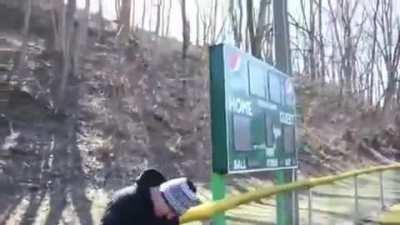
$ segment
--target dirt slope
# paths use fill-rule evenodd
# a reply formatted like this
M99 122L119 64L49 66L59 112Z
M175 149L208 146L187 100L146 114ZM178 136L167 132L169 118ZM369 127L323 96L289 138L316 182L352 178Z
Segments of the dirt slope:
M59 80L60 64L57 54L46 51L44 38L33 31L28 47L27 61L20 76L13 75L12 71L22 38L14 31L0 31L0 58L5 66L0 66L0 75L3 79L11 74L11 84L6 95L1 94L0 99L7 99L0 108L0 199L6 199L0 202L0 224L29 224L39 220L46 224L56 224L59 220L63 224L96 224L91 215L99 214L106 200L98 196L106 196L114 190L131 183L142 168L155 167L163 171L169 176L187 175L202 183L208 182L210 171L210 141L207 50L191 46L188 59L183 62L180 56L180 43L174 40L161 38L139 30L127 46L118 46L111 36L103 43L98 43L94 37L81 62L81 73L70 77L64 111L55 112L54 98ZM389 163L396 159L400 146L400 118L394 115L383 120L376 111L365 107L354 98L348 108L338 107L338 98L330 86L322 88L301 78L296 81L298 95L299 115L298 125L300 169L303 176L328 174L372 164ZM230 181L236 190L242 190L249 185L265 184L268 175L258 174L248 182L235 178Z

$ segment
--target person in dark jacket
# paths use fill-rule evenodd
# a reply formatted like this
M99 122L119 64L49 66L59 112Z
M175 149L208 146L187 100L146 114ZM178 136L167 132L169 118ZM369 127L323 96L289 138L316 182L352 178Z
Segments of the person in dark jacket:
M185 177L168 180L159 172L153 169L150 169L143 172L138 178L135 185L126 187L116 192L108 205L104 214L101 220L101 225L179 225L179 216L183 215L188 209L200 203L196 195L196 189L192 182Z

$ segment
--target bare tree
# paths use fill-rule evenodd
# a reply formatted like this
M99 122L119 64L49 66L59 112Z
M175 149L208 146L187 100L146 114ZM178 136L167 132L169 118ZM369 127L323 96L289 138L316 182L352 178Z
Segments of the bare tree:
M23 37L20 53L18 63L15 70L15 74L19 75L24 64L27 50L27 45L29 37L29 33L31 17L32 7L32 0L28 0L25 4L25 11L24 20L24 24L21 34L22 32L22 39ZM9 75L7 78L8 82L11 78Z
M250 39L245 42L250 43L250 48L253 55L255 55L255 50L253 41L255 38L254 24L253 9L253 0L247 0L246 8L247 12L247 24L248 38Z
M242 33L243 29L243 18L244 20L243 11L243 4L242 0L238 0L238 4L239 16L239 25L238 23L239 28L238 29L240 33L240 41L243 42L243 37Z
M169 36L170 20L171 13L172 9L172 0L169 1L169 6L167 18L166 27L166 36Z
M312 79L319 79L324 85L324 82L339 82L339 93L342 99L349 99L344 97L350 95L358 94L370 104L374 104L379 89L382 89L381 78L376 76L386 72L386 66L377 74L378 66L381 65L377 62L378 56L386 50L379 50L379 43L382 48L392 46L391 52L394 53L396 41L388 42L389 38L388 26L386 24L384 29L378 29L379 22L384 20L380 19L383 15L390 16L390 10L378 14L377 9L381 12L382 8L380 2L385 1L389 3L393 0L375 0L371 7L375 9L368 15L366 12L367 5L361 1L355 0L339 0L337 1L327 0L327 12L325 16L323 7L325 3L323 0L310 0L306 1L300 1L301 12L301 20L295 19L291 15L291 23L303 36L302 41L298 38L294 44L296 51L302 56L304 65L302 67L304 74L310 74ZM370 26L364 26L368 18L370 22ZM332 37L325 35L330 30ZM385 91L388 84L384 78L385 84ZM385 99L389 95L384 94ZM326 46L329 42L329 49ZM370 32L365 32L368 28ZM394 75L395 79L399 75ZM329 54L329 58L325 57ZM330 23L325 25L326 22Z
M384 61L387 74L387 79L386 88L384 94L384 105L383 110L386 114L394 104L394 99L396 91L397 83L398 68L400 57L400 28L397 29L398 33L397 37L393 35L395 35L393 11L393 0L383 0L381 6L381 11L380 16L377 22L382 33L382 42L378 41L377 44L378 48L380 51Z
M376 63L376 55L377 35L377 21L380 2L380 0L376 0L375 8L374 8L372 20L372 28L373 26L372 35L372 43L370 56L371 56L367 66L366 77L366 83L365 85L368 90L367 91L367 97L369 105L373 105L374 103L374 98L373 100L375 83L374 74L374 70Z
M331 70L331 79L332 79L334 83L340 80L339 73L337 70L338 67L336 61L336 54L337 46L335 42L333 41L331 41L331 49L332 49L330 58ZM334 40L334 35L335 34L331 33L331 40Z
M151 31L152 29L152 23L153 15L152 17L153 13L153 0L149 0L150 4L150 6L148 10L149 16L150 14L148 24L148 30Z
M322 0L319 0L318 3L318 21L319 29L318 27L319 33L319 51L320 69L319 76L322 83L323 85L325 82L325 74L326 70L325 57L325 51L324 38L322 26L323 22L322 21Z
M262 57L261 53L262 47L262 42L265 37L265 33L267 29L272 27L272 25L266 23L266 14L267 8L271 5L271 1L269 0L261 0L259 10L255 36L254 43L254 50L255 54L253 53L255 56L261 59Z
M81 22L81 26L82 28L80 34L81 32L81 42L83 43L83 47L84 49L87 43L88 32L88 28L90 17L90 0L85 0L85 12Z
M66 37L65 33L66 29L65 30L66 23L65 12L66 8L63 0L52 1L52 8L51 13L52 25L54 37L53 46L54 50L62 52L65 48L64 43L65 45L65 37Z
M131 24L130 28L130 32L134 32L135 30L135 26L136 22L135 19L136 13L135 15L136 11L136 7L135 0L130 0L132 1L131 6L131 13L130 18L131 16L131 20L130 24Z
M356 65L356 53L360 38L362 33L363 27L364 22L366 21L364 12L363 11L361 21L358 25L358 30L354 33L352 24L354 16L359 5L358 1L355 1L352 6L349 1L345 0L339 0L337 6L337 10L334 10L332 5L331 0L328 0L328 4L333 24L332 25L336 43L337 43L340 60L340 69L339 78L340 94L342 101L344 98L344 91L346 94L346 96L350 96L355 88L355 82L356 74L354 68L355 63ZM347 104L347 100L345 103Z
M247 30L246 28L245 37L245 51L248 52L249 52L249 48L251 52L250 40L251 40L250 36L250 32L248 32L248 26L246 26ZM249 21L246 22L249 23Z
M65 36L66 34L64 41L65 41L63 51L63 65L61 77L60 87L58 90L58 108L63 108L63 104L65 95L65 91L69 75L70 75L71 71L71 60L72 62L71 56L73 53L73 51L71 55L71 45L73 37L74 31L74 20L70 19L68 19L66 23L65 29ZM67 6L66 12L64 16L66 17L64 18L74 18L74 16L76 9L76 0L69 0Z
M266 25L267 25L265 33L264 45L263 43L262 46L265 46L265 51L264 55L265 61L269 62L269 63L273 64L273 54L274 42L272 22L271 13L271 8L269 3L267 9L266 21L267 19Z
M302 31L305 35L307 40L307 56L305 60L304 70L306 74L309 74L312 80L316 80L316 65L315 42L316 38L315 31L315 18L314 9L315 7L314 0L310 0L308 5L309 9L308 16L307 15L304 0L300 0L300 5L302 18L304 25L301 23L295 20L293 16L291 16L292 20L292 24L298 29Z
M156 23L155 34L157 35L161 34L160 33L161 18L162 20L161 16L162 2L161 0L158 0L156 5L157 7L157 12Z
M119 21L120 21L121 5L122 4L121 1L123 0L114 0L114 4L116 16L116 20Z
M99 41L102 42L103 37L103 33L105 29L105 25L103 13L103 0L99 0L99 4L98 15L97 14L98 19L99 29L98 28L99 32L98 37L99 37Z
M216 34L217 25L217 21L218 9L218 0L214 0L213 3L213 10L212 8L213 15L214 16L210 17L211 21L211 40L212 38L211 43L215 43L216 41L217 32Z
M161 16L161 36L165 36L166 35L165 32L165 24L166 22L165 17L166 5L165 1L163 5L162 3Z
M309 19L310 17L309 24L309 30L308 34L310 43L309 44L309 52L310 68L310 72L312 80L315 80L316 78L316 72L315 53L315 43L314 39L315 33L315 21L314 6L313 2L315 1L311 0L309 2ZM304 5L302 0L302 7L304 10Z
M200 44L200 8L198 0L195 1L196 5L196 45L199 46Z
M236 13L238 13L235 6L235 0L230 0L229 8L229 12L231 20L231 24L234 38L235 42L235 46L240 48L242 40L242 34L241 29L242 21L242 17L243 11L242 13L242 8L243 7L239 7L239 15ZM238 1L240 5L241 6L241 0Z
M182 24L182 30L183 40L182 53L182 57L184 60L187 56L187 52L190 44L190 26L186 16L186 0L181 0L181 6Z
M121 1L122 4L120 8L119 19L119 24L118 29L120 33L120 40L122 43L126 43L127 42L129 38L129 34L131 26L130 21L131 23L131 15L132 1L130 0L121 0L122 2Z
M146 9L146 2L148 1L144 0L143 3L142 16L141 27L143 31L145 27Z
M78 21L76 21L74 26L71 44L70 47L72 50L73 55L72 58L72 74L80 76L80 63L82 55L83 52L84 54L87 46L88 28L88 27L90 12L90 0L86 0L85 3L85 9L84 14L80 17Z
M262 42L265 37L265 33L266 29L268 26L266 23L266 13L267 7L271 4L271 0L261 0L260 3L257 23L255 28L254 28L253 7L253 1L251 0L247 0L247 25L249 33L251 50L252 54L256 57L261 59L262 57L261 52L262 48L261 46Z

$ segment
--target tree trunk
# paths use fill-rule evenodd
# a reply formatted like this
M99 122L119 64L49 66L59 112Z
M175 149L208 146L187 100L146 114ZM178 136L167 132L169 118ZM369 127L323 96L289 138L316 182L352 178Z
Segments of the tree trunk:
M27 40L28 38L30 27L30 23L32 11L32 0L27 0L25 4L25 8L24 23L23 29L21 31L22 34L24 39L23 44L23 46L26 45Z
M61 77L60 87L58 90L58 99L57 103L59 109L61 109L65 106L63 105L65 94L66 86L68 82L68 78L70 74L71 66L71 43L73 38L74 20L70 19L68 19L66 24L65 31L65 36L66 34L63 53L63 67ZM74 18L74 16L76 9L76 0L69 0L68 3L65 15L64 14L65 18Z
M266 10L268 6L269 8L270 1L268 0L261 0L260 3L258 19L254 41L252 52L254 56L260 59L262 59L261 50L262 50L262 46L261 46L263 39L265 36L265 28L267 27L265 19L266 19Z
M250 47L252 55L254 55L256 54L255 49L255 33L254 28L253 11L253 1L251 0L247 0L247 27L249 38L250 43Z
M98 37L100 42L103 43L103 34L105 29L105 25L103 13L103 0L99 0L99 4L98 17L99 27L100 25L99 29L99 33Z
M122 0L114 0L114 4L116 16L116 20L120 22L118 23L122 22L120 21L121 19L121 14L120 16L121 10L121 1L124 1Z
M145 29L145 25L146 11L146 2L148 1L144 0L143 3L142 19L141 28L143 30Z
M82 55L83 53L84 55L86 50L87 44L88 30L90 11L90 0L86 0L85 3L85 10L83 15L80 19L79 23L77 22L78 27L75 27L74 32L75 30L76 34L72 36L74 40L72 49L74 49L73 52L73 64L72 73L79 76L80 74L80 63Z
M309 54L310 68L311 78L314 82L316 79L316 72L315 53L315 46L314 42L315 28L314 7L313 0L310 0L309 3L309 19L310 17L309 25L309 29L308 36L310 44L309 49Z
M90 19L90 0L86 0L85 11L85 13L81 23L81 41L82 47L81 51L84 53L87 45L88 32L88 28Z
M335 63L336 57L336 47L334 43L334 41L332 41L332 47L331 45L332 51L330 58L332 60L330 61L331 65L331 78L335 84L336 83L339 82L340 78L335 75L337 75L336 70L335 64L337 63ZM333 33L331 39L332 40L334 40Z
M267 27L267 31L265 33L266 51L265 58L267 63L273 64L273 42L274 44L273 37L273 31L272 27ZM267 19L268 23L271 22L271 8L269 5L267 8Z
M211 38L212 38L211 42L213 45L216 41L216 39L217 33L216 35L217 23L218 7L218 0L214 0L213 14L213 18L212 16L213 23L211 23Z
M388 64L386 68L388 75L387 87L385 91L384 107L383 112L387 113L389 109L393 106L394 102L395 92L396 94L397 83L397 79L396 77L398 73L398 67L400 59L400 32L398 32L398 35L395 47L394 49L392 61Z
M82 26L79 22L75 21L73 26L72 31L70 47L70 52L72 53L72 57L71 74L75 76L80 76L80 65L81 51L83 46L82 39L82 32L83 34Z
M387 87L385 91L384 104L383 110L386 114L389 110L393 105L393 99L395 92L396 85L395 72L392 68L388 68L388 76Z
M51 17L52 23L53 37L52 43L50 44L49 45L51 49L61 52L63 48L63 34L62 30L64 29L65 23L64 19L65 11L65 6L63 2L63 0L52 1Z
M376 0L376 5L374 10L373 21L373 42L372 46L371 59L369 67L369 71L367 72L368 76L367 78L367 82L369 82L368 101L369 105L373 105L374 101L373 99L373 95L374 83L375 83L374 78L374 71L376 58L376 54L377 34L377 19L380 1L381 0Z
M334 33L336 41L340 55L341 62L340 67L340 92L341 100L345 100L345 106L349 105L347 99L343 97L351 96L354 88L355 74L354 68L356 63L355 58L356 51L359 39L355 38L352 31L352 20L354 17L359 2L355 1L351 7L349 1L339 1L338 4L337 11L339 12L339 16L334 13L335 11L333 8L331 0L329 0L328 3L330 12L332 17ZM341 27L342 32L339 32L339 24ZM360 29L358 33L361 33L362 23ZM340 17L340 22L338 22L338 17ZM340 34L342 36L340 39Z
M248 31L248 27L246 25L245 40L245 50L246 52L250 52L251 53L250 39L249 35L250 36Z
M25 5L24 26L21 32L23 37L18 63L15 70L15 73L18 77L20 74L22 69L24 64L25 64L25 60L27 48L27 44L29 39L29 33L31 16L32 8L32 0L27 0L25 4ZM8 82L9 80L10 82L11 78L9 75L7 78Z
M160 35L160 31L161 17L161 11L162 1L160 0L158 0L157 7L157 13L156 24L155 33L156 35Z
M229 14L231 19L231 23L235 45L236 47L240 48L240 32L239 27L238 20L235 7L235 0L230 0L229 7Z
M171 13L172 9L172 0L169 1L169 6L167 18L167 23L166 32L166 36L169 36L170 20Z
M322 0L319 0L318 7L318 16L319 34L319 42L320 60L320 66L321 64L320 73L320 79L322 83L323 86L324 84L326 79L325 76L326 69L325 60L325 50L323 33L322 28Z
M380 26L383 38L383 42L379 45L382 53L383 59L385 63L387 74L387 79L386 88L384 91L384 103L383 110L384 114L387 114L394 103L394 99L396 91L397 85L396 83L397 81L396 77L398 73L398 68L400 57L400 32L398 32L397 40L395 42L393 39L393 35L395 32L394 28L393 9L393 1L389 0L390 1L382 1L381 15L378 21Z
M236 47L240 48L242 43L242 29L243 17L243 13L242 0L238 0L238 9L236 9L236 0L230 0L229 8L229 12L231 20L232 29L234 37L235 45ZM238 16L237 12L238 10L239 14Z
M203 20L202 22L203 32L203 45L206 45L207 41L207 22Z
M287 1L278 0L274 0L273 8L274 20L274 28L275 50L275 54L276 58L275 60L276 64L275 67L285 73L292 75L292 70L290 60L290 44L289 37L290 37L288 24L288 16L286 13L282 13L283 11L287 12Z
M130 23L131 21L131 0L122 0L122 5L120 9L120 14L118 31L120 31L120 40L122 43L126 43L128 41L129 37L129 33L131 25Z
M187 56L187 52L189 47L190 41L190 26L186 16L186 0L181 0L181 7L182 25L183 44L182 49L182 57L184 60Z
M132 1L131 6L131 16L130 14L131 19L130 23L131 25L129 29L130 32L134 32L135 30L135 26L136 28L135 24L136 22L135 18L136 14L135 11L136 13L135 9L136 7L135 0L130 0Z
M47 45L49 46L48 49L52 49L60 51L59 45L60 46L61 46L60 33L59 35L57 13L55 8L53 7L50 13L51 13L51 19L53 36L49 44Z
M149 13L150 17L149 15L148 28L149 29L147 30L152 31L152 24L153 20L152 22L153 16L152 17L153 11L152 13L153 9L153 0L149 0L150 4Z
M163 36L164 38L165 34L165 11L166 3L165 1L163 5L162 3L161 16L161 36Z
M244 20L243 13L243 4L242 0L238 0L238 4L239 8L238 6L239 14L239 19L238 36L239 36L238 39L240 43L240 45L242 45L243 39L242 31L243 27L243 18Z
M200 46L200 8L198 0L195 1L196 5L196 45L199 46Z

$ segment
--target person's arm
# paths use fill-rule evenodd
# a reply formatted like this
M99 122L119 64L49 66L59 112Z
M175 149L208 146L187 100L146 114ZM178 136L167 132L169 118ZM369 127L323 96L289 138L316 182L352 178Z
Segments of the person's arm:
M136 186L129 186L119 190L114 194L103 215L100 225L121 225L130 224L133 218L137 217L137 208L132 201L132 197L136 191Z

